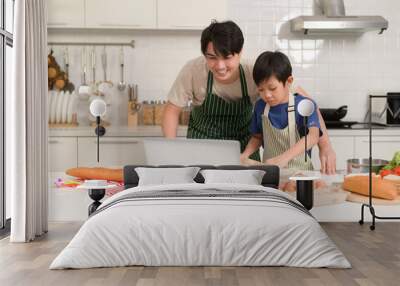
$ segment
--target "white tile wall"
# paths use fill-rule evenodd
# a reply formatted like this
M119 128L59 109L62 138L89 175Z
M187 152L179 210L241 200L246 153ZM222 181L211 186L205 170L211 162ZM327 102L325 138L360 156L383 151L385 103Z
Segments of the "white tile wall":
M296 82L305 88L317 101L320 107L336 107L346 104L350 106L346 120L362 120L366 111L368 93L380 93L400 90L400 79L398 70L400 65L400 18L397 13L400 9L400 1L386 0L345 0L346 15L380 15L389 20L389 29L379 36L376 32L369 32L359 36L322 36L316 37L296 36L291 33L287 20L302 14L312 15L314 8L313 0L229 0L228 5L228 17L238 23L245 35L244 57L255 58L262 51L279 49L289 56L293 65ZM181 67L187 60L200 55L200 32L170 31L145 31L65 32L50 32L48 40L65 40L69 39L123 41L136 40L136 48L125 47L126 69L126 82L139 84L139 100L163 100ZM78 87L80 83L80 47L70 48L71 79ZM117 83L119 81L118 56L119 47L107 48L109 55L109 69L108 78ZM112 98L116 110L125 104L126 94L120 94L115 87ZM97 47L98 79L102 78L100 55L102 48ZM125 114L119 115L115 112L113 122L120 124L126 122ZM62 64L62 47L54 47L58 61Z

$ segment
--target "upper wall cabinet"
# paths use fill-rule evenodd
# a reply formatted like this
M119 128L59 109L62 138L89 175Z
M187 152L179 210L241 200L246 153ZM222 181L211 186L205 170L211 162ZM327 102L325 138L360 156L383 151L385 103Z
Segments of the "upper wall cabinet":
M86 0L86 28L136 28L140 29L145 28L156 28L156 0L112 0L114 1L106 0Z
M48 12L48 26L51 28L88 28L107 29L111 28L128 29L167 29L171 30L178 29L199 30L209 25L212 19L222 20L226 20L227 0L204 0L200 1L196 0L112 0L47 0Z
M61 0L47 0L48 22L48 27L73 28L79 28L85 26L84 20L85 6L85 0L67 0L69 1Z
M202 1L194 0L158 0L157 12L158 28L163 29L202 29L210 24L211 20L215 19L218 20L226 20L227 0L200 0Z

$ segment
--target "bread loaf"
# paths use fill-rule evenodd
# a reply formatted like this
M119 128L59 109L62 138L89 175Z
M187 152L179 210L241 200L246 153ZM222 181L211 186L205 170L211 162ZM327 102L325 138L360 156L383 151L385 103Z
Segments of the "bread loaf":
M94 168L86 167L80 167L76 168L73 168L66 170L66 174L83 179L94 179L115 181L122 182L123 180L123 170L121 169L114 169L98 167L92 167Z
M378 198L386 199L391 200L396 199L397 193L396 185L392 182L383 179L379 176L372 176L372 196ZM367 196L369 195L369 176L362 175L356 176L349 176L345 177L342 187L345 190Z

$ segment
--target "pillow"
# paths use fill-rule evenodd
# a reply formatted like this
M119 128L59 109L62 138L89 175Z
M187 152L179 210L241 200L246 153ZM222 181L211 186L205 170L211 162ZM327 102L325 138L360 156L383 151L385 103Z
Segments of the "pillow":
M203 170L200 172L205 179L205 183L235 183L240 184L257 185L261 185L264 176L266 172L262 170Z
M138 175L139 179L138 186L154 185L177 184L191 183L195 183L194 179L201 168L197 167L193 167L171 168L154 168L138 167L134 169Z

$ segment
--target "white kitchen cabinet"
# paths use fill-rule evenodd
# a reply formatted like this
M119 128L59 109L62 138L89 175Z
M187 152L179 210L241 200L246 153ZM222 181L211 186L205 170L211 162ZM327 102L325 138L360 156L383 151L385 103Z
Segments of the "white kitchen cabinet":
M77 167L77 137L49 137L48 142L48 157L49 171L54 172L63 172L67 169Z
M196 0L158 0L157 12L158 28L163 29L202 29L209 25L213 19L220 20L226 20L227 0L204 0L200 1Z
M63 28L81 28L85 26L85 0L67 0L69 1L61 0L47 0L47 11L48 27Z
M91 28L156 28L156 0L112 0L114 1L106 0L86 0L86 27Z
M88 195L88 191L81 189L75 189L49 187L48 204L48 221L85 221L88 217L88 206L93 202Z
M396 151L400 151L400 136L374 136L373 134L372 141L372 157L378 159L392 160L393 156ZM355 158L369 158L369 136L363 137L355 137Z
M121 167L130 164L145 164L145 159L143 143L143 138L127 137L108 137L100 138L100 162L97 162L97 139L94 137L78 137L78 166L83 167L103 166L104 167Z
M353 158L355 149L354 146L354 136L330 136L330 140L333 148L336 154L336 170L346 170L347 166L347 159ZM320 171L321 166L319 156L319 150L318 146L315 146L312 151L312 161L315 169Z

